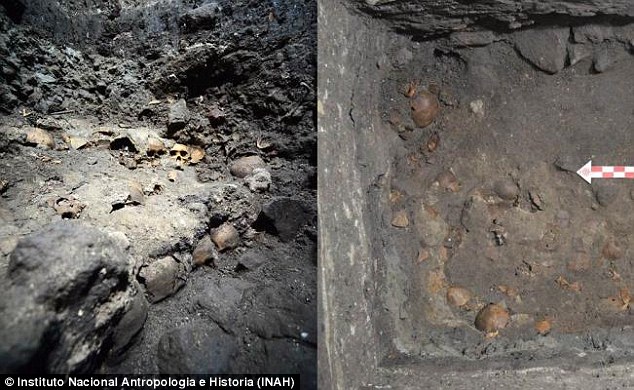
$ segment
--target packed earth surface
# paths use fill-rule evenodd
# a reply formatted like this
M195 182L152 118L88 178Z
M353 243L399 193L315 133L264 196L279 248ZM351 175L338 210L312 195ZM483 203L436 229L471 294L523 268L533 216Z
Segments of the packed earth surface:
M634 274L634 182L630 179L594 179L589 184L576 172L591 160L594 166L633 166L634 12L631 3L615 1L489 1L341 1L337 13L320 9L320 41L331 42L320 47L319 100L320 183L336 180L346 191L320 186L320 276L324 285L339 284L338 292L320 291L325 328L320 344L320 363L331 370L320 375L323 382L349 386L357 382L372 388L388 385L405 388L498 388L494 378L499 376L511 388L541 388L542 379L570 375L572 388L592 388L596 385L571 378L585 367L604 369L622 362L630 371L614 383L631 383L633 278ZM356 360L376 363L354 379L343 375ZM344 150L351 152L339 160L332 160ZM522 382L512 382L521 371ZM358 304L351 311L348 301Z
M594 165L632 166L630 149L633 141L631 133L634 60L631 53L634 28L593 25L542 28L511 33L478 32L455 34L447 39L400 49L395 56L399 61L384 80L382 92L385 123L398 135L388 199L391 210L388 233L408 275L398 313L404 346L424 355L439 350L478 358L520 348L543 353L557 345L547 334L582 334L595 328L631 328L630 291L634 290L632 256L634 188L630 179L595 179L590 185L575 172L591 160ZM503 306L504 323L495 329L479 326L476 315L490 303ZM434 334L433 329L451 329L447 340ZM423 113L435 115L432 123L426 124Z
M0 6L0 273L4 293L0 303L1 364L3 372L106 373L300 373L303 388L314 388L316 379L316 107L316 7L312 2L206 1L169 0L73 1L52 2L11 0Z

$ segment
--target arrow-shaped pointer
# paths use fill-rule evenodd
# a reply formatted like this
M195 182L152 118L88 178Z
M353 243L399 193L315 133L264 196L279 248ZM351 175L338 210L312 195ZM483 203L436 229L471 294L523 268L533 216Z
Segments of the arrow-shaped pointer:
M603 178L617 178L634 179L634 166L592 166L592 162L591 160L576 172L585 180L590 184L592 179Z

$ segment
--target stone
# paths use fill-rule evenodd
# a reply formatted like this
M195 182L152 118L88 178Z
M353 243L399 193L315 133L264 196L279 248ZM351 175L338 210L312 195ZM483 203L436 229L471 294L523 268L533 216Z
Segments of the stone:
M244 178L252 174L256 168L265 168L267 164L258 156L254 155L240 158L234 161L229 167L231 174L235 176L240 178Z
M174 294L184 285L187 278L188 271L184 265L178 262L171 256L167 256L156 260L149 264L141 268L138 275L140 280L145 286L149 302L154 303Z
M601 253L603 257L611 261L617 260L624 256L624 250L622 246L618 242L612 238L610 238L605 242Z
M108 347L113 338L117 339L117 349L124 350L131 338L142 327L145 320L145 311L143 307L136 307L134 302L138 295L138 286L131 275L133 260L109 235L79 221L59 221L23 238L12 253L7 272L7 282L0 305L0 336L3 341L0 346L0 370L5 373L26 371L80 373L93 372L103 359L102 349ZM121 337L114 336L119 330Z
M242 269L251 270L255 270L265 263L267 259L263 254L258 251L251 250L246 252L239 258L237 268L238 270Z
M586 271L590 269L592 264L590 256L584 252L577 252L572 256L571 260L568 261L567 266L567 270L574 272L582 272Z
M238 347L236 341L215 325L200 323L191 323L182 327L164 333L158 343L157 360L158 369L161 374L224 374L231 373L231 362L238 353Z
M595 196L597 201L601 206L606 207L612 204L617 198L619 194L620 187L611 183L598 183L595 192Z
M516 33L515 40L515 44L516 48L521 55L532 64L546 73L553 74L557 73L564 68L567 54L567 43L569 35L569 28L560 28L558 29L532 29L523 31Z
M509 179L501 179L494 184L493 188L495 192L501 199L509 201L515 200L519 195L519 188L513 180Z
M573 154L561 154L556 157L554 164L557 169L568 172L576 174L577 170L583 166L587 161L585 156L581 156Z
M407 212L404 210L399 210L393 214L391 222L391 225L398 228L404 228L408 226L409 226L409 220Z
M569 66L573 66L585 59L591 57L591 51L585 45L581 44L570 44L568 47L568 56Z
M272 226L273 232L279 236L282 241L287 242L294 238L302 226L309 221L310 216L306 208L301 201L289 198L276 198L263 206L261 214L258 218L259 222Z
M614 64L611 57L606 49L600 49L595 55L593 61L593 68L595 72L600 73L606 72Z
M222 9L217 2L209 2L191 10L185 13L182 18L188 29L211 29L215 26L216 22L222 13Z
M214 265L216 260L218 259L218 253L215 246L210 237L206 234L199 242L193 252L192 256L194 265L199 266L206 264L210 264Z
M413 52L408 49L404 47L403 47L396 52L393 58L393 65L398 68L404 67L406 65L412 61L414 57Z
M447 289L446 298L448 303L453 306L461 307L467 304L472 297L471 291L461 287L453 286Z
M211 231L211 239L217 246L219 251L223 251L227 249L232 249L239 245L240 241L240 237L238 232L233 225L229 223L226 223Z
M18 372L36 363L35 358L45 342L45 334L51 327L53 315L45 306L35 303L33 298L26 289L13 289L3 293L3 298L0 302L0 311L2 315L0 322L0 335L3 341L0 345L0 368L3 373ZM47 369L41 366L42 362L38 362L41 370ZM53 340L55 345L57 340Z
M148 303L143 294L139 292L135 296L131 301L129 305L128 310L114 329L112 340L113 344L112 350L110 354L115 356L120 354L125 351L126 348L137 334L141 331L147 317Z
M301 389L317 389L323 387L317 383L317 365L310 357L313 353L312 346L305 343L295 343L288 339L279 339L275 340L265 340L264 345L266 356L266 360L263 372L289 372L298 373L301 377Z
M458 47L469 47L484 46L488 45L492 43L496 40L495 34L490 31L478 31L476 32L455 32L450 35L450 42L453 46Z
M245 319L249 328L256 334L265 339L271 339L285 337L289 337L301 341L315 344L317 340L317 322L310 319L314 317L314 306L309 303L300 301L297 297L290 297L286 294L279 292L285 290L280 286L271 286L258 288L254 303L258 310L254 310L251 315L247 316ZM301 333L304 332L308 333L307 338L302 338Z
M574 27L572 30L573 41L576 43L584 43L588 42L595 43L600 43L613 37L614 36L614 32L611 26L604 26L593 24L585 24L580 26Z
M471 112L473 113L480 118L483 118L485 115L485 107L484 102L480 99L478 99L471 102L470 103L469 107Z
M171 106L169 110L168 117L168 125L167 123L168 134L173 134L178 131L184 128L187 124L191 118L185 99L180 99Z
M37 79L39 83L46 84L54 83L58 82L56 78L50 75L45 74L38 72L35 73L35 78Z
M268 190L272 182L271 175L267 169L263 168L255 168L251 174L245 178L245 182L248 186L251 191L255 192L259 192Z
M365 0L365 3L372 6L382 4L388 3L396 0Z
M240 279L232 278L218 278L218 279L206 282L198 291L200 291L196 299L196 305L202 309L211 319L227 332L232 333L235 331L235 324L238 320L240 312L240 306L245 292L249 289L255 288L255 285Z

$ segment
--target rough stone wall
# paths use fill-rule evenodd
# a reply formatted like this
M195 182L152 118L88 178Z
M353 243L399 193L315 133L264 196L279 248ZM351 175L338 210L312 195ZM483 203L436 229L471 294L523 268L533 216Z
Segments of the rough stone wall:
M564 1L530 0L493 1L481 0L471 1L447 0L353 0L352 4L358 9L384 20L398 31L413 35L418 38L428 38L456 31L475 29L515 30L537 24L557 24L565 18L568 23L575 20L579 23L592 19L615 23L625 23L634 21L634 2L627 0L582 0Z
M319 269L320 310L319 361L320 388L353 389L362 383L371 383L376 366L383 355L376 337L375 321L378 313L373 306L375 291L375 277L377 257L372 254L372 238L377 236L372 229L379 223L369 212L367 190L374 188L377 173L385 172L389 166L387 146L380 126L376 126L377 117L366 109L377 105L379 82L378 72L370 72L377 67L375 53L381 53L388 45L385 34L375 34L376 39L367 39L372 31L357 18L347 18L343 5L339 2L333 7L330 1L322 1L319 6L318 40L325 43L319 46L320 70L318 76L320 96L318 101L319 183L338 183L319 187L320 262Z

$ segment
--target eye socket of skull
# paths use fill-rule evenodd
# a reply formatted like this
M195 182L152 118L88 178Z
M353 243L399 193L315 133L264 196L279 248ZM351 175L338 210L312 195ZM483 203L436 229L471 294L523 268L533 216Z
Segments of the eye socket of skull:
M179 150L178 152L181 157L185 158L187 157L189 153L185 150Z

